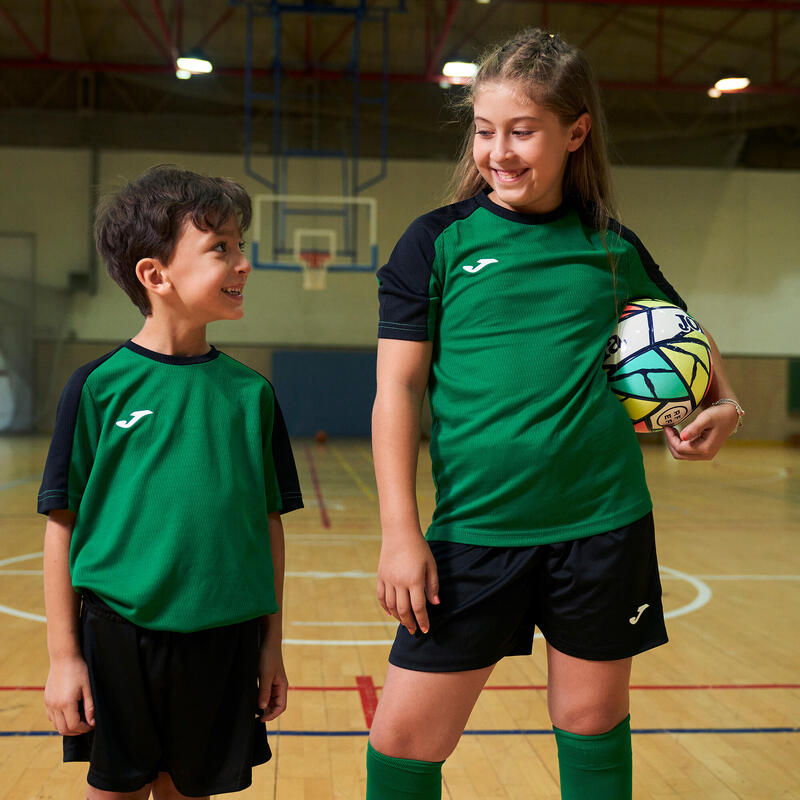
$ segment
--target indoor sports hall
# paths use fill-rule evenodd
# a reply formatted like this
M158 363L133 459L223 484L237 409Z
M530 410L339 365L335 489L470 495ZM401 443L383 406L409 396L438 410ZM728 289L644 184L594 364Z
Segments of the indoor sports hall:
M0 603L0 800L83 798L87 767L61 762L61 742L44 713L43 691L48 672L42 580L43 519L35 509L60 391L74 370L128 340L141 326L141 315L108 276L92 242L93 215L99 199L156 164L168 164L241 182L253 198L253 223L244 238L253 269L246 284L243 320L212 323L208 342L266 376L274 384L291 436L305 507L285 517L284 659L290 683L287 711L267 726L274 758L258 768L242 797L281 800L356 800L365 796L365 748L397 624L377 604L375 588L381 533L369 433L376 378L377 272L412 219L443 204L467 123L458 105L469 77L447 75L517 29L540 24L581 47L593 63L608 118L614 181L623 224L635 230L697 318L712 330L745 415L742 426L712 462L675 461L659 433L639 434L654 510L669 643L634 659L631 700L636 800L787 800L800 797L800 232L800 2L793 0L289 0L1 0L0 5ZM545 649L538 631L533 656L504 659L490 676L457 749L445 764L443 797L453 800L559 798L556 747L547 711ZM422 436L418 472L418 499L423 529L436 500L427 438ZM735 89L712 90L720 78L748 79Z

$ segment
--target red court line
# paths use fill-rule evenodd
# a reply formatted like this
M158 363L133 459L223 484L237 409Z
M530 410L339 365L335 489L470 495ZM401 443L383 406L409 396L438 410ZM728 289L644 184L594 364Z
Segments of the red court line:
M631 685L630 690L656 691L665 690L685 691L690 690L757 690L800 689L800 683L767 683L763 684L703 684L693 685L685 684L663 685ZM368 676L357 676L356 685L338 686L290 686L289 691L316 692L346 691L359 692L362 696L362 705L367 692L374 692L382 689L382 686L376 686ZM485 691L497 690L502 691L544 691L547 687L543 685L489 685L484 687ZM0 691L44 691L44 686L0 686Z
M375 685L369 676L357 676L356 681L360 697L366 725L368 729L371 727L377 707L378 699Z
M331 527L331 525L318 478L314 461L310 448L305 447L305 452L308 463L309 471L312 483L318 503L319 510L323 527L327 529Z

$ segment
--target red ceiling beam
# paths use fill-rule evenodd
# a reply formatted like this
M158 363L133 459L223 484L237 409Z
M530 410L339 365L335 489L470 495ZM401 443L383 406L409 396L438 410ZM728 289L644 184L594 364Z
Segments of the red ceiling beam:
M196 46L198 48L203 48L214 35L226 24L233 14L236 8L228 7L198 42Z
M110 63L106 62L70 62L46 60L0 59L0 69L18 69L82 71L173 75L175 70L171 65ZM608 90L679 92L705 94L708 88L707 84L673 83L669 81L599 81L600 88ZM291 78L316 78L322 80L352 80L352 72L345 70L328 70L314 69L310 72L300 69L282 71L284 75ZM788 79L781 84L761 85L752 85L736 94L800 95L800 86L791 86ZM391 73L386 76L391 83L425 83L438 82L438 76L427 76L416 73ZM243 78L246 70L239 67L229 68L215 68L214 74L222 77ZM381 81L385 78L383 72L361 72L359 78L365 81ZM273 73L272 68L253 70L253 74L260 77L270 77ZM794 72L800 74L800 68Z
M446 14L438 40L426 64L425 74L428 79L432 79L440 74L440 69L436 66L439 60L460 4L460 0L448 0Z
M177 54L174 50L172 35L170 31L162 9L159 0L151 0L151 4L160 28L164 46L171 55L173 61L177 58Z
M594 30L589 33L579 45L579 49L583 50L587 48L591 42L617 18L625 10L622 8L617 8L609 14L596 26Z
M5 9L1 4L0 6L0 14L14 31L18 37L33 55L38 58L42 56L42 54L31 41L16 21Z
M747 15L748 11L740 11L729 20L722 28L710 35L698 49L684 60L669 76L668 80L673 81L682 72L692 64L707 51L709 47L721 38L745 16Z
M149 39L163 56L168 63L173 64L173 58L169 48L165 48L161 41L155 35L150 29L138 13L135 8L133 8L128 0L120 0L120 2L129 14Z

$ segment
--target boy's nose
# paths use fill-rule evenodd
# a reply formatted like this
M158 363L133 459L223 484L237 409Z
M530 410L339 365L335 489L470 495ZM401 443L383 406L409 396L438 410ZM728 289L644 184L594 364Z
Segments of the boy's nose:
M243 255L242 258L236 268L236 272L247 275L252 271L252 266L249 260Z

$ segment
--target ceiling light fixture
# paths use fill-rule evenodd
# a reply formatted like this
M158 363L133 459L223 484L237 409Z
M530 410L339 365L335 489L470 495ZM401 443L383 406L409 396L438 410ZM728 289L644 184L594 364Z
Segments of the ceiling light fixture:
M439 82L445 89L444 84L453 85L464 85L470 82L477 72L478 68L475 63L462 61L452 61L445 63L442 69L443 80Z
M721 97L723 92L715 86L708 88L707 93L710 98L717 99Z
M750 85L750 79L739 71L728 70L714 83L714 88L724 93L740 91L746 88Z
M183 69L176 69L176 77L181 80L187 80L192 77L192 73L187 70Z
M178 70L182 70L192 75L205 74L211 73L213 68L212 63L204 55L197 52L193 52L177 59L176 64Z

